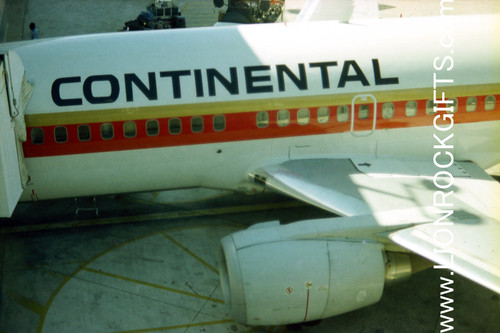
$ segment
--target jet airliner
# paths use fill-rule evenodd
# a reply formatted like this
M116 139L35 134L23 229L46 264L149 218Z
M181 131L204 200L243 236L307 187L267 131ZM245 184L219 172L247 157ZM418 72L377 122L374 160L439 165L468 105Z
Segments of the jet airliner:
M190 29L85 35L2 45L0 216L9 217L18 201L195 187L219 188L249 192L275 191L332 212L332 218L281 225L274 221L222 238L220 252L221 284L233 319L249 325L275 325L314 320L354 310L378 302L386 285L409 277L416 254L500 294L500 185L482 170L500 163L500 17L495 15L367 20L362 22L306 21L256 25L238 25Z

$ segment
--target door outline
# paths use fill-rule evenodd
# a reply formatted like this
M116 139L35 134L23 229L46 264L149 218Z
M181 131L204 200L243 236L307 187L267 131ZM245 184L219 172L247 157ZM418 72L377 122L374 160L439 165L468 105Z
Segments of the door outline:
M351 126L350 131L353 136L368 136L372 134L375 130L376 126L377 110L377 101L374 95L370 94L361 94L354 96L351 103ZM355 103L357 99L361 99L361 102L364 102L368 100L368 98L372 99L373 109L373 123L371 131L367 133L364 132L366 131L356 131L355 132L354 127L356 116L355 107Z

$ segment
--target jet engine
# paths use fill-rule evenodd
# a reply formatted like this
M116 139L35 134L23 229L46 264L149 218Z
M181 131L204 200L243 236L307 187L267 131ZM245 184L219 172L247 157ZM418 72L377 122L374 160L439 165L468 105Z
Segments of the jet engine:
M311 223L298 222L290 225L281 226L277 222L260 225L222 238L219 254L221 284L226 303L233 319L247 325L279 325L316 320L340 314L367 306L378 302L382 295L386 273L387 259L382 244L372 240L324 238L318 232L318 226ZM397 270L410 272L411 268ZM325 225L324 219L319 224Z

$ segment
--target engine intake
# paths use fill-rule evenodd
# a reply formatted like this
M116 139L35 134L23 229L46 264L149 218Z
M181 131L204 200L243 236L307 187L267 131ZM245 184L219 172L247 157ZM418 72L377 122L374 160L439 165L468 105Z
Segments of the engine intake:
M316 320L336 315L364 307L378 302L382 295L386 271L383 247L380 243L357 240L299 239L301 237L289 237L292 233L296 236L304 232L299 222L294 225L280 226L274 224L253 228L224 237L221 241L220 258L220 278L225 299L233 319L247 325L278 325ZM285 236L282 227L287 229Z

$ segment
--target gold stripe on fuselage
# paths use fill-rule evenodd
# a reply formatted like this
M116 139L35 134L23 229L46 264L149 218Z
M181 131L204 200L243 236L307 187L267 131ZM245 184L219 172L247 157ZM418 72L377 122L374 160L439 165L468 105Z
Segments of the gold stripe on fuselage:
M351 93L281 98L274 98L217 102L212 102L172 105L136 107L67 112L59 112L40 114L29 114L25 116L27 127L35 127L93 123L176 117L189 116L224 114L286 109L292 109L339 105L350 105L354 96L358 94L371 94L377 97L377 103L433 99L433 88L420 88L419 89L391 90ZM489 84L440 87L436 90L436 95L439 100L443 91L446 98L470 96L478 96L496 94L500 93L500 83L496 84Z

